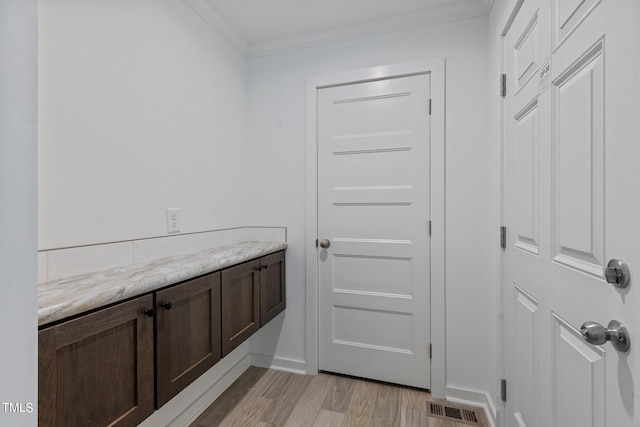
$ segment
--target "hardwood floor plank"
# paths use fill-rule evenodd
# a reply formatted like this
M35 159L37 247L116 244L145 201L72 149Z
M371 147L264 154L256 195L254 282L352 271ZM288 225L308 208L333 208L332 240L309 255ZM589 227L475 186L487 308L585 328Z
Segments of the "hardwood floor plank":
M343 423L343 427L368 427L371 425L379 384L356 379L356 383L345 415L345 419Z
M271 399L275 399L279 396L282 395L296 375L296 374L291 373L283 371L275 371L270 380L261 390L257 390L257 395L267 398Z
M312 376L291 374L292 376L285 389L274 400L273 404L263 415L260 419L261 421L279 426L284 425L299 401L310 382L312 378Z
M411 407L403 407L401 413L401 427L433 427L428 424L428 419L426 411Z
M253 427L258 423L261 417L273 404L273 400L257 396L252 396L242 407L237 417L232 419L228 418L219 427Z
M271 374L266 368L260 368L251 366L226 390L222 393L217 400L190 425L193 427L209 427L218 426L222 421L226 417L234 410L247 395L251 394L251 389L264 377Z
M320 410L316 419L312 427L342 427L344 420L344 414L326 410ZM303 426L304 424L299 425Z
M311 379L308 386L302 395L296 406L289 417L285 425L287 427L311 426L317 418L325 399L335 381L335 377L324 374L319 374Z
M327 374L320 374L314 377L267 369L251 367L234 382L190 427L361 427L469 427L469 425L451 420L427 416L427 400L431 398L429 392L369 381ZM489 425L482 409L472 407L485 427Z
M356 380L350 378L337 376L322 406L322 409L334 412L345 413L354 389Z
M400 388L388 385L379 385L374 410L372 421L372 427L400 427L401 415L400 409L401 397Z
M428 421L427 426L430 427L470 427L470 425L468 424L460 423L453 421L451 421L444 419L433 417L427 417Z
M426 411L427 407L426 401L430 398L430 393L414 389L402 388L401 395L402 393L402 400L401 407L413 408L422 410Z
M313 377L306 375L291 374L291 380L287 382L287 387L274 399L273 404L262 416L259 420L270 424L274 424L280 426L284 425L296 406Z

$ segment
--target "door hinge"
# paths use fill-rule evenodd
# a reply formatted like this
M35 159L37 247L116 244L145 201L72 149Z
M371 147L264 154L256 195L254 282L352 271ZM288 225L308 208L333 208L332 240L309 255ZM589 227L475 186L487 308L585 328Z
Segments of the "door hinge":
M506 379L501 379L501 399L504 403L505 402L507 401L507 383Z
M432 99L429 99L429 115L433 114L432 113Z
M432 345L430 342L429 347L429 359L432 359Z
M504 98L505 96L506 98L506 74L501 74L500 79L500 96Z
M500 229L500 245L502 249L506 249L506 244L507 246L506 239L506 228L505 226L501 226Z
M433 235L432 234L432 222L431 219L428 223L428 228L429 236Z

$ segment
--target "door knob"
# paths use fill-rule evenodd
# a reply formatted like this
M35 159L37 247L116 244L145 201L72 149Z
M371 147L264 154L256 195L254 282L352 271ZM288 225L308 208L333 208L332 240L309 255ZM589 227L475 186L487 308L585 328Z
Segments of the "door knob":
M319 244L320 246L321 247L325 249L329 248L331 244L329 240L327 239L322 239Z
M627 287L630 281L630 274L628 266L623 260L617 259L611 259L608 263L604 270L604 275L607 282L614 285L616 287L623 288Z
M624 352L628 351L630 344L630 339L626 327L618 321L613 320L608 323L608 329L595 322L590 321L582 324L580 331L584 340L595 345L601 345L611 340L612 345L619 351Z

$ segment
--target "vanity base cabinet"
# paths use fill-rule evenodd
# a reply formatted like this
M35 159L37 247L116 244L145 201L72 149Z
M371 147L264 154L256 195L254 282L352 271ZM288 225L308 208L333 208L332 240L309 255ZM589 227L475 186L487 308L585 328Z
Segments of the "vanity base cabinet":
M280 313L285 310L286 304L285 265L285 257L284 252L278 252L261 258L260 263L260 326L262 327Z
M157 407L162 406L221 359L220 272L215 272L160 291L156 292L156 340L157 362Z
M144 312L153 308L153 296L146 295L39 331L39 387L38 418L40 427L64 427L108 426L119 427L136 426L154 411L154 331L153 318L147 316Z
M39 332L38 418L40 427L123 427L136 426L176 395L285 309L285 255L281 251L171 286L43 328Z
M255 260L222 270L221 283L222 317L222 356L224 357L248 338L260 328L260 313L259 309L260 299L260 260Z

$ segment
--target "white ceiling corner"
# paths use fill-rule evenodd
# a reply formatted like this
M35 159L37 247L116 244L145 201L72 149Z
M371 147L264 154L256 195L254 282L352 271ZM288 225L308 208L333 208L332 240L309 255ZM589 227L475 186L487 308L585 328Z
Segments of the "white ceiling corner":
M493 0L395 0L391 3L387 0L286 0L182 0L190 6L210 25L242 54L249 58L371 36L378 34L425 26L443 22L483 15L490 10Z
M494 2L494 0L483 0L483 3L488 14L490 12L493 6Z
M249 44L243 36L239 33L205 0L182 0L188 5L225 39L244 56L248 58L249 50Z

